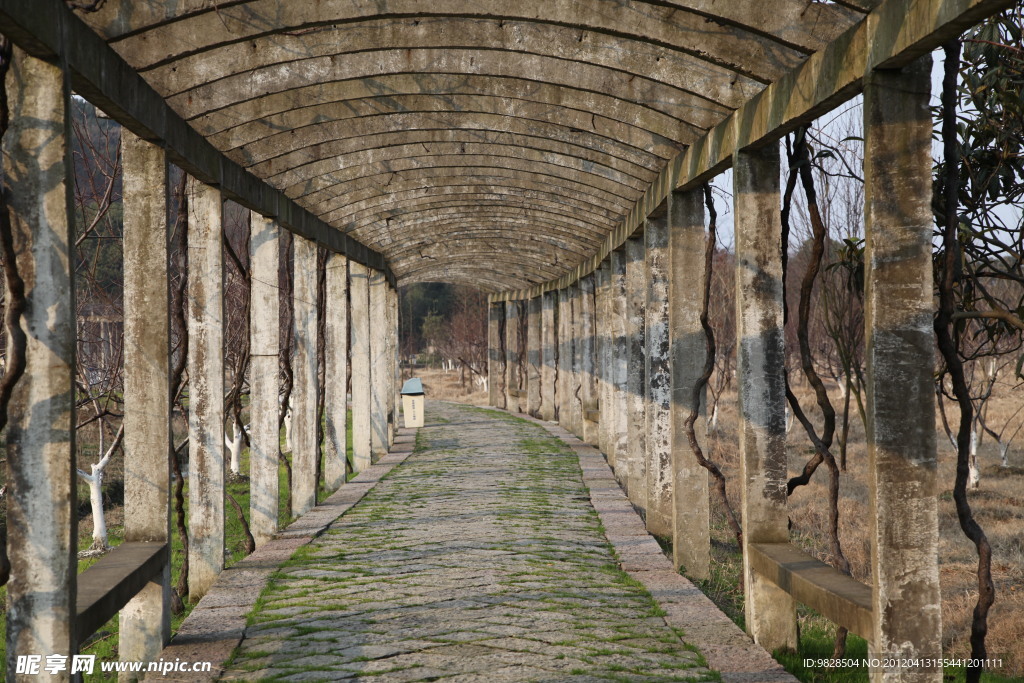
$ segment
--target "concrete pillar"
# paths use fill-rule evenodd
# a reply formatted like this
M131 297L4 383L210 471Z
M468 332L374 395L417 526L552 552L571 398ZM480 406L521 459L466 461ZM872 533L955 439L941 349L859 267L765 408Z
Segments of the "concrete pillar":
M702 374L707 356L705 335L700 320L706 276L704 256L705 240L703 194L699 188L687 192L675 193L669 197L670 285L669 326L672 380L670 413L673 478L673 561L676 568L685 568L689 577L706 580L710 575L710 553L708 471L701 466L692 450L685 425L690 415L693 388ZM701 396L698 417L694 426L699 445L706 452L706 389Z
M671 376L669 334L669 255L668 222L667 213L647 220L644 237L646 251L645 266L646 287L645 318L645 365L646 451L648 502L646 522L649 533L664 538L671 538L673 507L672 497L671 404Z
M189 342L187 363L189 382L189 594L191 601L196 602L206 593L224 566L224 516L225 512L223 312L222 198L219 191L189 177L188 228L188 326Z
M370 322L369 335L371 371L371 449L373 461L388 453L387 396L393 375L388 357L387 342L388 319L387 312L386 280L383 271L369 270L369 318Z
M347 471L347 450L346 437L348 404L347 393L349 374L348 351L349 325L348 280L348 258L341 254L333 253L328 256L326 273L325 380L325 420L324 475L327 488L333 491L345 483Z
M351 382L352 404L353 470L358 473L371 465L372 456L371 417L371 375L370 337L369 268L354 261L349 262L350 290L350 346L352 373Z
M541 380L542 354L541 331L542 301L541 297L533 297L526 302L527 312L527 412L534 417L540 417L541 393Z
M739 438L744 556L746 628L756 641L768 650L797 647L795 604L790 595L751 570L747 548L752 543L784 543L789 542L786 487L787 478L785 418L785 347L784 343L778 146L773 144L761 150L737 152L734 168L734 191L736 238L737 366L740 422Z
M292 360L293 386L291 397L292 413L292 516L298 517L316 505L317 479L317 461L319 457L319 445L317 437L318 416L317 337L317 243L295 235L294 240L293 281L293 317L294 343Z
M167 208L166 204L167 166L164 151L123 128L121 134L123 172L124 260L124 442L124 540L130 542L158 542L170 544L170 455L172 447L171 421L170 344ZM170 638L170 566L169 562L120 612L119 657L125 661L154 661Z
M610 263L607 257L595 272L595 302L596 306L595 329L597 397L600 416L599 422L597 446L601 452L607 455L611 449L612 437L612 395L610 379L612 342L609 335L610 325L610 272Z
M643 234L630 237L626 243L626 321L625 336L627 359L626 399L627 435L625 471L626 491L631 502L646 513L648 500L646 449L646 366L645 317L646 297L645 244Z
M628 407L627 372L630 347L626 329L626 257L624 249L617 249L610 254L609 286L609 334L611 350L611 360L610 377L612 406L611 441L607 455L609 463L612 467L620 484L624 484L628 445Z
M521 328L521 301L506 301L505 306L505 369L506 405L507 409L513 412L521 412L523 407L520 399L522 366L520 362L522 349Z
M7 591L7 629L6 670L13 675L18 654L71 654L78 651L74 631L77 534L74 428L74 368L76 329L70 254L72 225L69 216L67 94L59 68L29 56L15 46L6 82L11 125L3 137L4 186L18 268L24 281L26 306L20 325L26 346L24 374L13 390L7 412L8 548L11 570ZM41 680L60 680L44 673ZM8 334L8 355L14 343Z
M570 316L568 331L572 341L571 368L569 397L570 401L570 431L582 440L584 435L583 424L582 357L583 353L582 342L582 299L580 283L576 282L569 287Z
M505 375L504 328L505 306L504 302L491 302L488 308L488 381L489 405L498 408L504 408L506 404L505 388Z
M540 384L541 390L540 417L545 420L552 421L556 420L557 406L558 359L557 292L549 291L542 295L541 351L542 359Z
M252 281L250 321L250 529L258 548L271 539L278 531L279 497L280 408L279 323L280 318L279 275L280 229L274 220L253 212L251 216L250 261Z
M398 351L398 322L399 306L397 290L389 282L387 286L388 314L387 339L388 348L389 390L387 395L389 420L388 443L389 450L394 443L397 430L400 400L398 396L401 378Z
M558 312L557 316L558 334L558 363L557 386L558 413L557 418L560 425L568 431L572 431L572 420L571 400L573 389L573 363L572 308L570 300L571 288L566 287L557 291L558 299Z
M579 302L577 331L579 342L579 368L581 415L581 437L586 443L594 444L598 442L599 422L586 418L589 413L592 417L598 406L598 396L596 372L595 275L591 273L579 280L577 301Z
M934 388L932 372L935 354L933 326L931 176L932 122L929 106L931 58L926 56L900 71L877 71L868 75L865 86L865 307L867 380L867 441L869 458L875 639L869 644L872 657L906 659L936 657L941 651L941 606L939 582ZM942 667L873 669L871 679L877 681L941 681Z

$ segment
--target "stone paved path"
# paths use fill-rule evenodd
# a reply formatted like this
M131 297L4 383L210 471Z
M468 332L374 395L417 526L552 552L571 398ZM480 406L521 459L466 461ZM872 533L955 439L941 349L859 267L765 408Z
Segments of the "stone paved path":
M433 402L426 427L419 431L419 449L317 539L299 550L273 580L253 611L244 639L223 678L230 680L342 680L372 677L376 681L659 681L719 679L665 621L649 592L619 569L584 486L577 456L543 428L494 411Z

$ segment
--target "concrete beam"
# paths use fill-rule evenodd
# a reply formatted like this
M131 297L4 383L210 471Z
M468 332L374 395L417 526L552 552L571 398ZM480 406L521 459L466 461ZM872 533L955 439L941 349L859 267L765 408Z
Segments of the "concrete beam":
M329 490L335 490L345 483L348 470L347 439L349 364L348 360L349 340L348 260L341 254L333 254L328 257L326 279L326 327L325 390L325 435L324 472L326 485Z
M25 372L11 393L6 431L9 491L7 516L8 548L11 570L7 591L6 671L14 678L17 656L31 653L72 655L79 648L74 630L77 533L74 424L74 377L76 333L71 254L73 224L69 214L68 94L60 69L14 48L6 81L10 123L2 139L4 187L17 266L25 285L25 309L18 326L25 337Z
M258 548L274 537L278 530L279 503L280 409L279 322L280 318L279 281L280 230L274 221L254 212L250 218L251 233L250 240L251 297L250 334L250 528Z
M736 239L737 375L740 419L739 444L743 541L746 629L768 652L778 648L798 648L795 606L792 596L750 569L750 543L788 543L786 435L785 356L779 179L780 175L778 145L773 145L758 151L739 153L734 171L734 215Z
M625 318L626 384L625 388L627 436L623 476L628 497L632 503L646 514L648 503L646 448L646 411L645 398L647 385L645 362L646 357L645 322L646 295L645 248L644 236L640 234L627 241L625 247Z
M167 163L164 151L123 129L121 138L123 172L124 340L124 541L170 544L171 432L169 253L167 217ZM119 655L122 661L155 661L170 638L170 562L165 555L165 563L143 586L120 614Z
M63 3L58 0L8 0L0 8L0 32L34 57L47 61L66 63L74 91L102 109L115 120L140 138L166 148L169 159L197 179L220 190L223 196L265 216L276 218L281 226L302 237L316 241L332 251L346 254L352 259L379 269L388 267L382 256L319 220L278 191L244 170L217 150L182 119L144 79Z
M187 365L189 382L189 599L195 602L203 597L224 567L225 482L224 399L225 394L223 349L224 329L222 196L218 190L189 176L188 185L188 327L189 341Z
M776 544L752 544L747 547L751 555L751 566L757 574L764 577L790 594L799 602L810 607L837 624L870 641L873 633L872 588L839 572L834 568L809 555L790 543Z
M539 296L526 302L527 314L527 398L526 408L527 413L535 417L540 417L542 353L541 333L542 301Z
M371 325L370 313L369 270L360 263L349 261L350 311L350 347L352 374L351 383L352 403L353 468L357 474L371 465L373 448L371 419L372 407L372 367L370 343Z
M646 428L645 455L647 474L648 502L646 524L650 534L663 538L672 538L673 507L671 397L671 362L669 338L669 276L670 264L668 215L662 215L647 221L644 232L646 256L645 261L646 294L645 311L645 376L644 395Z
M933 323L931 175L932 121L929 107L931 59L924 57L899 71L877 71L869 75L865 96L865 356L867 367L867 438L870 485L874 630L869 653L886 661L929 658L942 651L942 612L939 576L934 386L932 373L935 354ZM941 681L942 667L908 667L900 665L871 670L872 681Z
M297 236L294 240L293 273L293 341L292 364L293 383L291 397L292 419L292 476L291 515L297 518L316 505L317 482L317 463L320 457L318 400L317 343L317 244Z
M670 301L669 316L672 382L671 391L671 440L673 475L673 562L676 569L684 568L690 578L705 579L710 578L710 522L708 472L701 466L692 450L685 425L691 413L693 388L703 372L707 355L706 340L700 320L706 277L704 254L705 239L703 194L699 188L670 195L668 214L670 237ZM698 443L702 449L706 449L706 389L701 396L697 421L694 425Z
M78 639L84 640L93 634L120 611L123 619L125 610L132 610L131 603L144 596L148 586L163 582L162 576L166 573L170 563L170 547L168 543L125 540L78 576L75 617L75 626ZM121 661L128 661L126 654L121 653ZM118 677L122 679L139 680L130 676ZM169 640L169 617L167 617L168 634ZM157 617L158 624L163 618Z

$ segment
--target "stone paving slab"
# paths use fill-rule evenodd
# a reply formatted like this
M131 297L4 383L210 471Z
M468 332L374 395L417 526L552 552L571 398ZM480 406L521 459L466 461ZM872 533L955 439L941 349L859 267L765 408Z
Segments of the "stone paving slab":
M370 679L384 681L712 681L720 677L706 667L704 659L665 622L662 610L644 587L619 568L613 548L604 535L584 477L608 478L593 462L586 463L587 475L580 471L580 456L540 427L499 412L433 401L419 436L422 447L319 536L300 548L275 576L250 615L245 637L223 675L224 680L331 680ZM636 560L657 564L661 549L630 520L623 523L620 535L636 544ZM625 514L620 502L611 502L610 513Z
M395 444L390 453L380 459L377 464L360 473L319 505L308 512L255 552L224 571L182 624L171 643L162 652L160 658L166 661L213 662L214 671L209 675L171 673L160 678L169 681L196 681L213 680L222 672L221 667L242 640L245 631L246 619L274 572L292 557L297 550L325 531L329 524L358 502L387 473L413 452L416 430L401 429L396 435Z
M620 566L631 576L643 584L665 612L664 619L671 626L681 630L685 639L700 650L710 667L720 672L723 681L731 683L769 683L796 680L762 648L758 646L722 612L693 584L675 571L655 540L647 534L639 517L619 486L609 487L606 482L615 478L602 454L562 428L520 413L518 416L541 426L565 442L579 457L585 484L589 487L593 503L620 560Z
M553 425L521 420L503 412L432 402L420 438L423 449L409 456L411 437L398 455L389 454L380 464L391 470L386 480L377 465L360 475L375 487L347 485L311 518L304 517L271 544L227 572L190 617L163 658L214 661L221 680L530 681L793 681L790 677L690 583L676 573L622 493L599 453Z

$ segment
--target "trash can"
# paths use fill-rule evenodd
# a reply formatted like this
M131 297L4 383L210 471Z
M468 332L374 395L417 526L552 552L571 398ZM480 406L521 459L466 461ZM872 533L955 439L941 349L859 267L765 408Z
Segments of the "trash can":
M424 426L424 395L422 383L419 378L412 378L404 382L401 392L403 407L404 424L405 428L420 427Z

